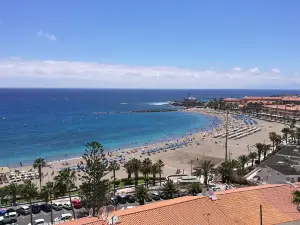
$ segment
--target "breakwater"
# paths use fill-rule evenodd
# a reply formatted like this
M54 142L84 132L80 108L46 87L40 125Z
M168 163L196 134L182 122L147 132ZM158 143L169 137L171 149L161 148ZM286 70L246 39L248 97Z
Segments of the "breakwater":
M112 112L95 112L93 113L97 115L108 114L121 114L138 113L149 113L166 112L170 112L179 111L182 109L178 109L172 108L174 109L155 109L139 110L128 111Z

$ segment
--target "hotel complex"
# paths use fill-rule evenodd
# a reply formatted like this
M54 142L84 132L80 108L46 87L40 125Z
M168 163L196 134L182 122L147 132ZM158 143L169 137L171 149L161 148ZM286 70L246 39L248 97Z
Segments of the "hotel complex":
M298 119L300 115L299 113L300 109L300 97L296 96L269 97L252 97L245 96L245 97L240 99L234 98L225 98L224 101L226 103L238 104L239 109L243 110L244 109L251 109L263 115L269 116L282 117L285 115L293 116Z

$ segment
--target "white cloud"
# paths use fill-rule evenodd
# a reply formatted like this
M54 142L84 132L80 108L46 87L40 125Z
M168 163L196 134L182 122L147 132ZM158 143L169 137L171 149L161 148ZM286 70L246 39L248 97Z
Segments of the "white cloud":
M98 88L244 88L260 86L264 84L269 85L277 85L300 84L300 77L284 75L279 73L275 74L271 72L257 73L255 77L250 75L254 72L258 72L257 67L248 71L230 71L230 72L214 70L194 70L185 68L167 67L154 67L132 66L116 64L104 64L92 62L64 61L42 60L27 60L17 57L6 59L0 59L0 86L5 87L74 87L78 87L87 88L91 87Z
M249 70L251 73L259 73L260 72L258 68L253 68Z
M275 68L271 70L273 71L271 72L276 73L280 73L280 70L276 68Z
M47 39L52 41L56 41L57 39L55 35L53 34L51 34L47 32L40 31L36 33L38 34L37 35L41 37L43 37Z
M243 70L239 67L235 67L234 66L233 71L237 72L241 72Z

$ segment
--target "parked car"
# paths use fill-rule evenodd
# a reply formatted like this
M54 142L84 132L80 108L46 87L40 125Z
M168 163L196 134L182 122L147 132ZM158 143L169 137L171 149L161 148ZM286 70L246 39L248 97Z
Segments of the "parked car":
M126 196L124 195L119 195L121 196L117 196L117 200L118 204L126 204L127 200Z
M72 210L72 207L70 203L69 202L65 202L63 205L63 208L68 210Z
M5 224L9 224L16 223L17 221L17 216L18 216L17 212L8 212L10 213L6 213L4 216L0 217L0 223L1 225Z
M45 223L44 219L37 219L36 221L35 219L33 225L41 225L45 224ZM30 225L31 225L31 223L27 224Z
M115 206L118 204L118 201L116 196L112 196L114 197L111 197L111 204Z
M160 194L158 192L154 192L151 194L151 198L156 201L160 200L161 198L160 199Z
M37 214L40 213L41 209L40 210L40 205L38 204L33 204L32 203L31 208L33 214Z
M15 212L16 212L16 210L12 208L8 208L6 211L6 213Z
M6 214L6 210L4 209L0 209L0 216L4 216Z
M61 204L53 203L52 206L53 209L57 211L63 210L62 209L62 205Z
M41 210L45 212L51 212L52 206L50 204L44 203L46 204L41 204L40 207Z
M30 210L29 206L24 205L20 207L15 211L19 214L17 215L26 215L30 214Z
M72 220L72 218L73 218L71 213L65 213L67 214L62 214L61 216L54 219L54 223L58 223Z
M136 199L133 195L128 194L130 195L126 195L126 201L129 203L133 203L137 200Z
M73 199L75 200L72 200L73 207L77 209L82 208L82 205L81 200L77 199Z
M81 218L89 216L89 212L85 210L86 211L80 211L76 213L76 218Z

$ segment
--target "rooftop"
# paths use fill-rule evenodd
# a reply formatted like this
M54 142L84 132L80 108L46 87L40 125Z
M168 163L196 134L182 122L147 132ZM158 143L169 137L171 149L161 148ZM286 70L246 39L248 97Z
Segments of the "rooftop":
M189 196L168 200L158 202L141 206L135 208L117 211L115 213L120 219L120 225L152 225L156 224L163 225L194 225L198 224L205 225L242 225L252 225L259 224L260 220L260 205L262 205L263 221L263 225L276 224L282 224L293 221L300 220L300 213L297 211L296 206L291 203L292 192L297 189L293 188L289 185L285 184L278 184L272 185L257 186L229 190L216 193L217 200L213 201L209 197L199 196ZM70 225L88 224L93 225L104 225L105 223L98 221L89 221L84 219L80 219L65 224Z

